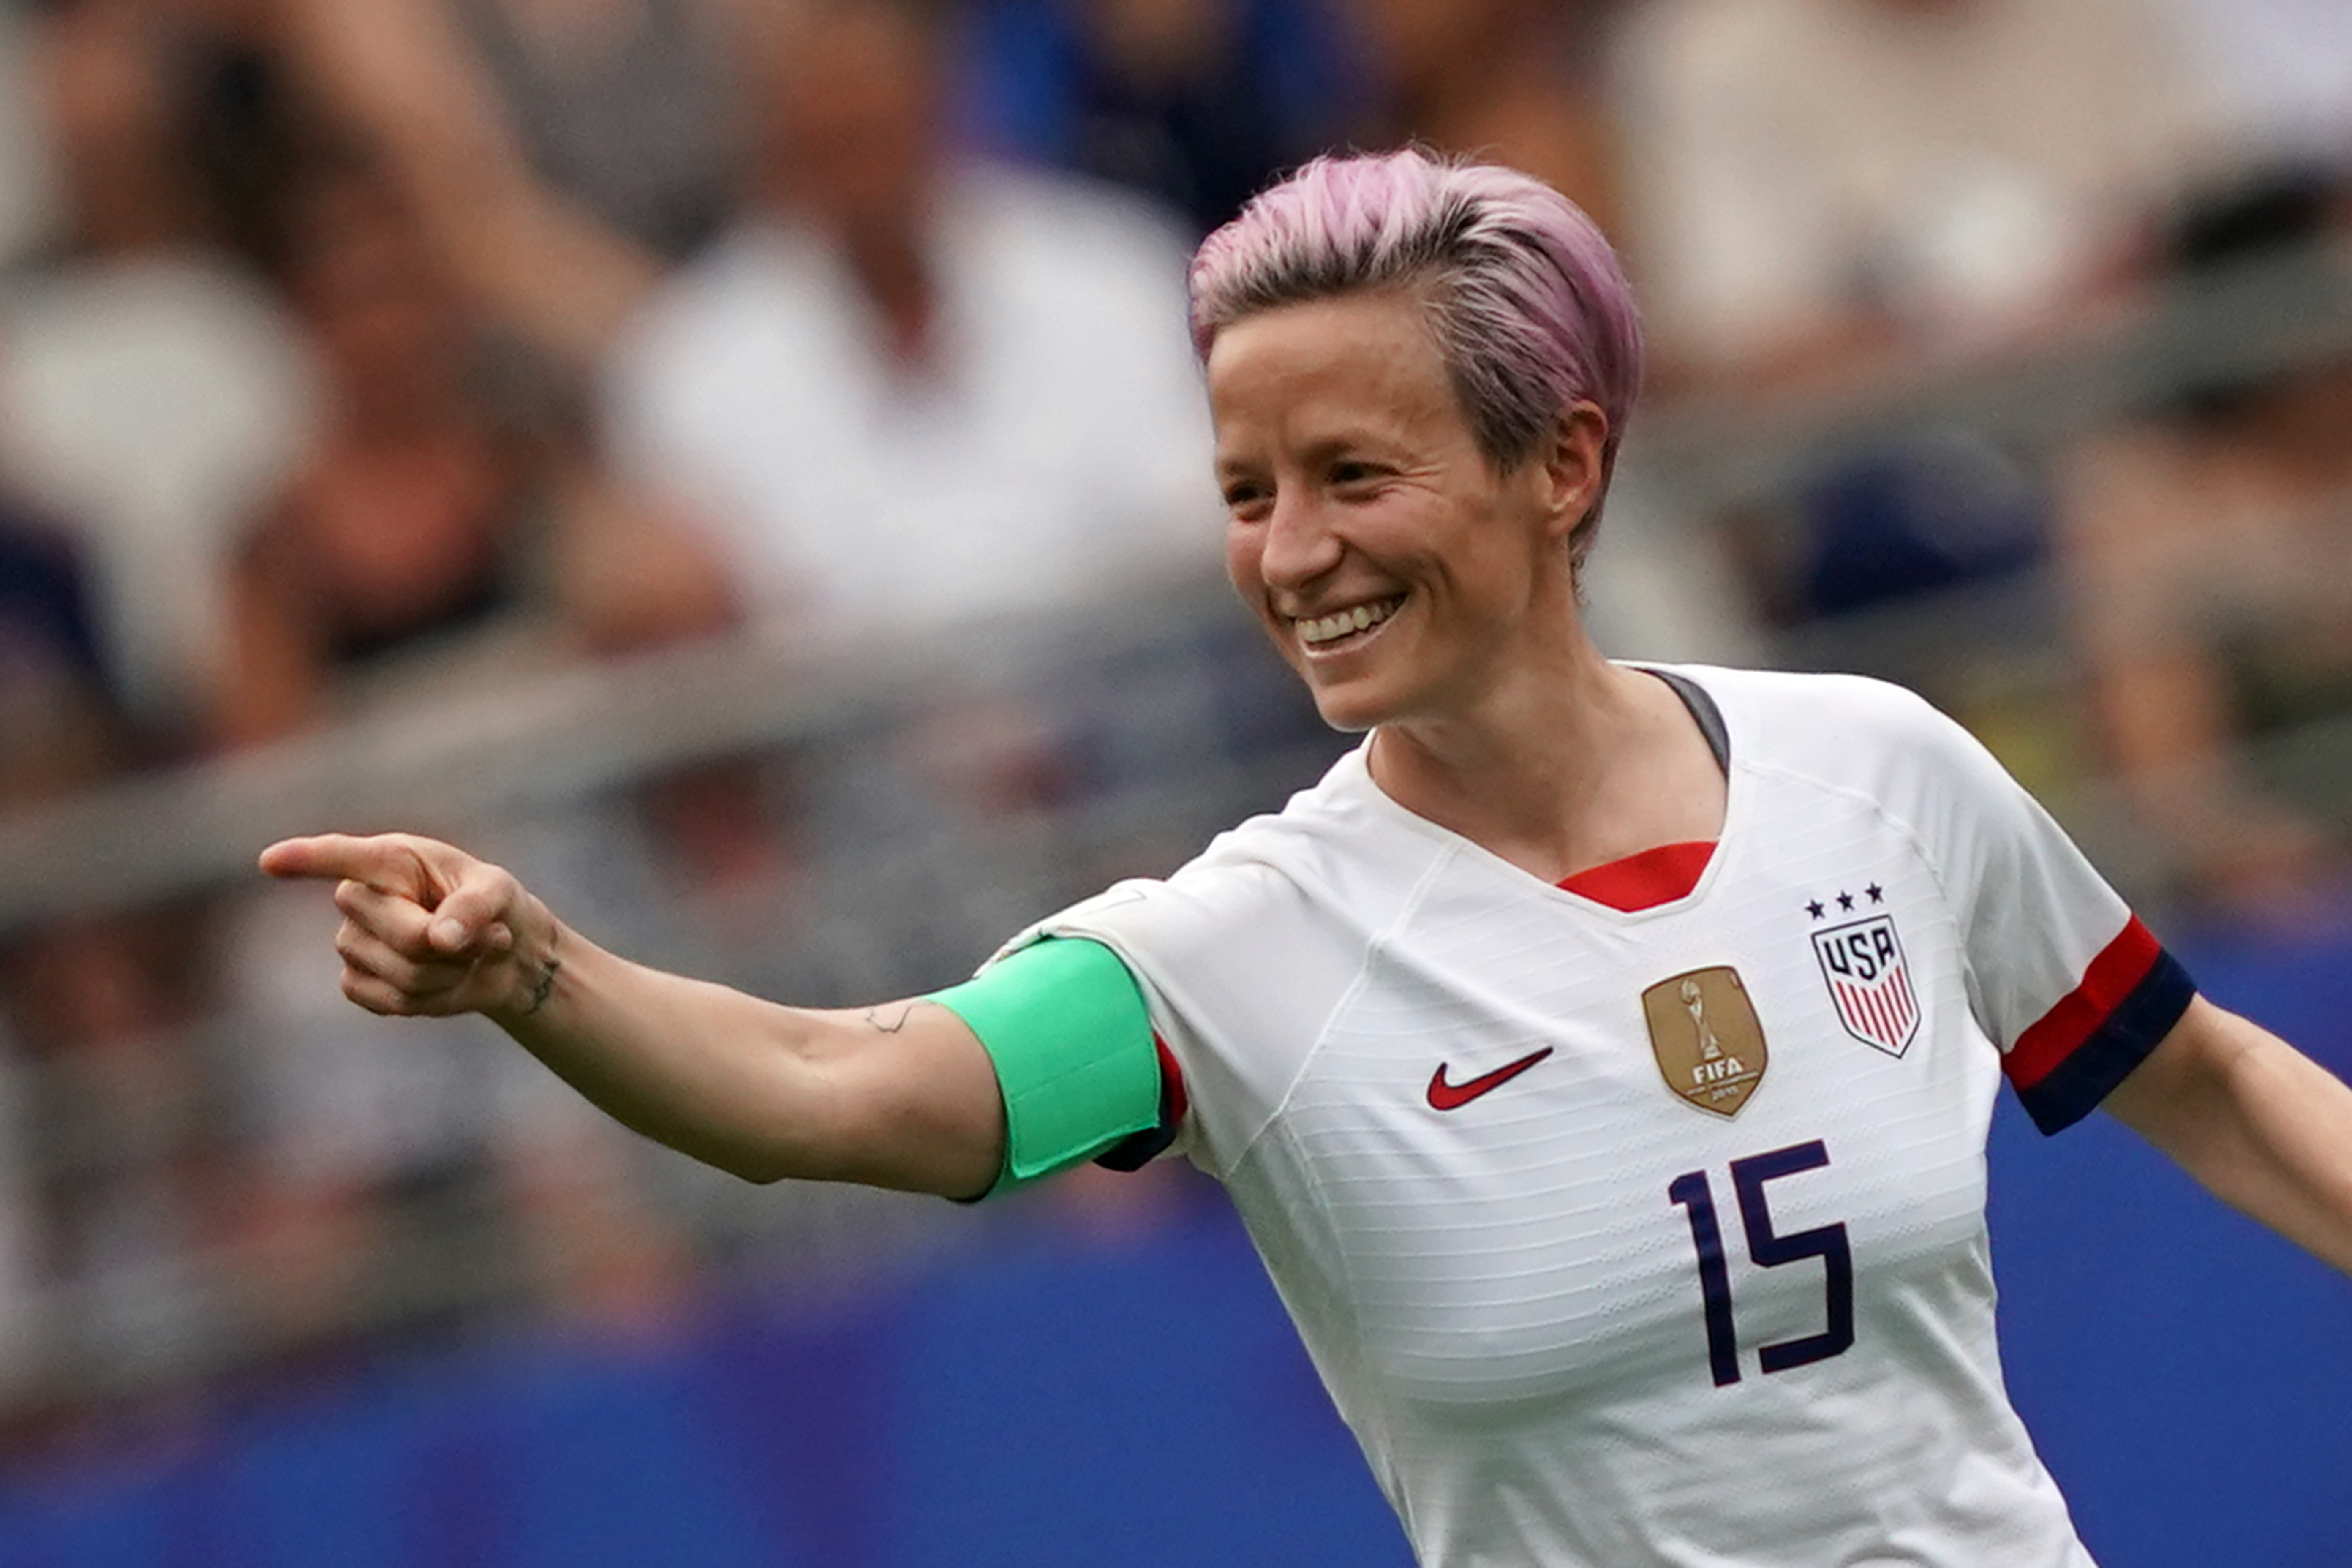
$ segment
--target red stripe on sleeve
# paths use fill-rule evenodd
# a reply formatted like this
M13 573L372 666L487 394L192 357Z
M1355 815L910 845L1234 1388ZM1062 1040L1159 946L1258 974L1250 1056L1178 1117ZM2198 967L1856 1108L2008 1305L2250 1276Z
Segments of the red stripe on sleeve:
M2161 954L2160 943L2136 916L2091 963L2078 986L2052 1007L2041 1019L2021 1033L2004 1058L2003 1071L2020 1089L2038 1084L2087 1040L2147 977Z
M1153 1040L1162 1077L1164 1117L1164 1127L1171 1131L1181 1125L1189 1108L1189 1100L1181 1066L1163 1040L1155 1030Z

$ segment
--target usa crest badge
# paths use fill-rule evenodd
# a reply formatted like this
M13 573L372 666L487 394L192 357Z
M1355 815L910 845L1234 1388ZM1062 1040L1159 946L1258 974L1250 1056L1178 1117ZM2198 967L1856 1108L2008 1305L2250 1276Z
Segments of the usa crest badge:
M1693 1107L1727 1118L1737 1114L1761 1082L1769 1055L1761 1025L1738 973L1727 965L1687 972L1650 986L1643 994L1643 1004L1656 1062L1668 1087Z
M1922 1015L1892 916L1881 915L1811 933L1812 945L1842 1025L1853 1037L1890 1056L1901 1058L1917 1035Z

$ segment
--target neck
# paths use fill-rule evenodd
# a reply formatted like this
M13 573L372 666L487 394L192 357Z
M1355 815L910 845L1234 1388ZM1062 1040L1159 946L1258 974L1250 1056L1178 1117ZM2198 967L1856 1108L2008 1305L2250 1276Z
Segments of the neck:
M1726 798L1724 776L1696 722L1669 687L1651 675L1608 663L1580 632L1555 663L1523 670L1521 679L1468 713L1382 724L1374 736L1369 763L1374 780L1392 800L1547 881L1556 882L1584 869L1666 843L1714 839L1721 834Z

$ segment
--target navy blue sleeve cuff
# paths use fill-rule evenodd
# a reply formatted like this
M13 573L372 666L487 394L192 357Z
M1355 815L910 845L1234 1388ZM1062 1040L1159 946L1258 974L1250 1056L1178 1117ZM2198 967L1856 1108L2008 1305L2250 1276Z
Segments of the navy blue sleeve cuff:
M2046 1135L2057 1133L2084 1118L2156 1048L2181 1019L2197 992L2188 971L2168 952L2160 950L2146 973L2079 1045L2031 1086L2019 1085L2019 1099L2039 1130Z

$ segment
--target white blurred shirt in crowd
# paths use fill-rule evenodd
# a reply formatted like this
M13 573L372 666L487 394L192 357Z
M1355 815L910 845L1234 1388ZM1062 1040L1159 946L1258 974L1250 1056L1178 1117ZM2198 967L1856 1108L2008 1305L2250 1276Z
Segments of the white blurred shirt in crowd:
M1184 246L1175 229L1130 197L1042 174L970 165L946 183L937 220L937 354L918 373L891 362L871 308L835 254L813 236L773 221L747 224L669 284L634 327L609 372L605 414L615 457L637 478L676 497L714 531L755 621L828 641L914 635L973 619L1097 601L1124 584L1167 570L1211 570L1221 558L1221 516L1210 469L1205 401L1185 331Z
M2197 60L2213 77L2229 128L2251 158L2307 162L2342 171L2352 170L2352 6L2344 0L2167 0L2179 15Z
M2168 16L2145 0L1664 0L1635 16L1618 62L1632 163L1626 238L1661 345L1703 364L1733 362L1803 338L1857 308L1890 314L1927 334L1968 337L2031 315L2086 280L2143 220L2222 156L2208 86L2183 64Z
M258 279L225 258L189 248L65 266L32 274L0 292L0 468L35 500L79 528L99 573L102 626L120 692L142 716L167 724L187 720L213 695L225 658L226 565L259 511L309 447L320 419L319 372L293 322Z

